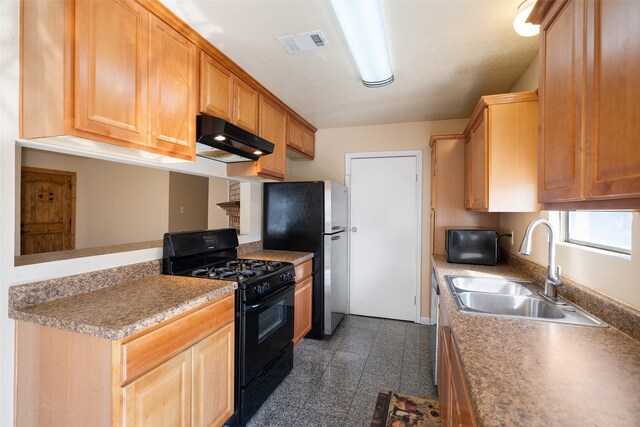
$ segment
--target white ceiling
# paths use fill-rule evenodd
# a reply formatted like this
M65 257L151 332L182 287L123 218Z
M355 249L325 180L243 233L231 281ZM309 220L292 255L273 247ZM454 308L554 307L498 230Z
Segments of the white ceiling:
M329 0L160 0L230 58L290 106L318 128L327 128L461 118L468 117L480 96L508 91L536 56L538 37L522 38L513 31L512 22L521 0L381 0L395 81L389 86L381 88L363 87ZM329 48L294 54L287 53L277 40L278 36L291 35L316 30L322 30L330 43Z

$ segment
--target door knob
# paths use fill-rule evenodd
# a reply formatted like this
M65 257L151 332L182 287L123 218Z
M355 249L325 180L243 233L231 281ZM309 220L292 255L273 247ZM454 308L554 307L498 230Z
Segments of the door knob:
M357 232L357 227L352 227L351 230L353 232Z

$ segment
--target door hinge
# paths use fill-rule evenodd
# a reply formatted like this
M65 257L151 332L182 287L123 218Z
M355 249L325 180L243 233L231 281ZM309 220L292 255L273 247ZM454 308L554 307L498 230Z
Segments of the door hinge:
M417 303L417 298L418 297L414 296L414 305L418 304Z
M417 184L418 180L418 176L416 173L415 177L415 181Z

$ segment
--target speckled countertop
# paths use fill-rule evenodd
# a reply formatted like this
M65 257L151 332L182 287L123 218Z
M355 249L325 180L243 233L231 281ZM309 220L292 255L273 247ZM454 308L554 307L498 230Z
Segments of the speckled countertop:
M11 317L17 320L22 320L113 340L118 340L131 335L235 290L238 286L235 282L164 275L154 275L140 279L64 298L57 299L39 304L11 310Z
M262 260L273 261L290 262L296 265L313 258L313 253L309 252L286 251L263 249L247 253L243 253L240 257L245 258L250 258Z
M640 426L640 343L611 327L605 328L580 326L459 312L444 279L444 275L479 275L529 279L509 265L490 267L446 263L444 256L435 256L433 262L440 285L441 302L446 305L478 426Z

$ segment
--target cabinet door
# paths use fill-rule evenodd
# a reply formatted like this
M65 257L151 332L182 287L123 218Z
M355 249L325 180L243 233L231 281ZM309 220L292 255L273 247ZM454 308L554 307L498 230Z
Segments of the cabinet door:
M487 112L486 108L482 115L474 125L471 131L471 139L470 144L472 145L471 154L471 161L472 165L471 170L472 209L476 210L486 210L488 207L488 157L487 131Z
M640 144L637 139L640 134L640 108L637 103L640 98L640 36L640 1L596 1L587 1L587 74L586 97L587 113L585 189L587 199L640 197Z
M464 209L471 209L473 206L472 186L471 182L472 178L472 171L473 167L472 162L472 149L473 149L470 138L465 141L464 160Z
M273 153L260 158L258 162L258 175L263 176L284 179L285 175L285 156L286 134L286 112L278 105L270 99L260 94L260 115L259 126L260 130L259 135L263 138L275 145Z
M584 2L577 0L569 0L565 2L557 2L553 10L542 24L540 38L540 76L539 97L540 101L539 180L539 202L551 202L575 200L581 198L582 150L582 120L583 102L581 89L582 81L583 16Z
M302 151L312 159L315 157L315 134L311 131L306 128L303 128L302 141Z
M450 421L450 401L451 387L450 374L449 357L447 349L447 340L445 328L443 324L442 318L439 314L438 321L438 361L437 374L439 395L440 411L442 419L442 425L445 426L449 425Z
M190 160L195 157L195 122L197 95L197 49L190 41L158 18L151 16L150 21L150 76L149 81L150 145L160 152L174 157L178 157Z
M125 146L148 145L148 100L147 96L149 12L134 1L120 0L110 1L81 1L76 3L75 72L75 112L74 127L79 130L88 132L111 138Z
M137 427L141 426L156 427L185 427L190 426L191 414L191 348L171 359L125 387L124 391L125 409L125 427Z
M452 425L464 427L475 426L475 420L467 393L461 365L459 353L454 339L452 336L450 342L451 344L449 354L450 358L451 382L451 387L453 391L451 401Z
M311 330L312 322L312 294L313 288L312 284L313 280L310 276L309 278L301 282L296 285L294 309L294 337L293 341L295 346L296 345L301 342L305 335Z
M238 126L252 133L257 134L259 130L258 126L259 118L259 91L239 78L235 76L234 81L234 108L232 122Z
M195 427L206 426L220 426L233 414L234 408L234 324L230 323L193 347L194 369L193 404L193 418Z
M287 146L295 149L299 151L303 151L303 126L297 121L293 117L288 116L288 129Z
M232 121L232 116L234 89L234 75L226 68L204 52L201 52L200 59L200 112L206 114L218 117L230 122Z

